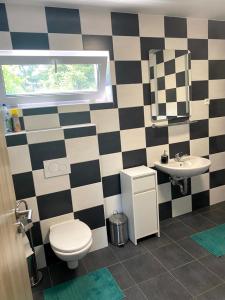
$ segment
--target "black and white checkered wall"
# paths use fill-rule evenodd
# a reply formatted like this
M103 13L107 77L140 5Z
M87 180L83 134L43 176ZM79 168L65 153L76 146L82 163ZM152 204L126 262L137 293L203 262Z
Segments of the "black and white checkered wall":
M52 224L78 218L83 221L92 229L93 239L92 251L101 248L108 246L104 212L104 204L99 157L99 150L96 129L94 125L89 124L84 126L70 126L39 131L30 131L13 135L9 135L6 137L15 191L17 200L25 199L30 207L33 211L33 239L39 267L43 267L58 261L49 244L49 228ZM56 177L45 178L43 161L66 157L72 169L70 174Z
M99 10L71 9L9 5L0 4L0 49L26 49L109 50L111 57L111 73L115 105L84 105L23 110L22 118L26 129L40 129L38 141L42 139L43 129L71 125L90 123L96 124L106 218L115 209L121 210L119 170L144 164L151 167L165 149L172 158L179 151L189 154L210 157L212 164L210 172L191 178L187 197L183 197L176 187L171 187L168 176L158 172L160 220L179 215L225 200L225 22L199 19L153 16L146 14L111 13ZM173 49L190 50L192 59L192 119L200 122L187 125L153 129L150 114L150 98L148 65L149 49ZM38 193L35 187L28 192L27 181L35 182L35 175L41 181L40 162L36 161L28 170L17 173L25 178L17 181L14 176L15 186L22 188L20 198L29 198L31 203L36 203L36 199L48 199L51 194L57 192L57 185L47 189L41 183L38 189L42 195ZM67 214L67 208L54 203L47 211L38 207L38 211L50 224L56 206L62 217ZM37 218L36 233L37 247L42 245L44 236L40 234L38 216ZM10 137L12 149L21 151L17 145L19 136ZM102 208L98 212L89 216L95 221ZM203 103L208 97L211 101L210 107ZM79 201L86 201L86 188L82 197ZM55 151L64 151L61 144ZM20 163L25 166L27 161L20 159ZM64 190L68 190L68 182L66 180ZM53 131L47 131L50 139ZM47 261L51 261L51 255L47 256ZM27 146L25 142L25 146L32 149L32 145ZM91 157L89 161L97 161ZM68 140L63 138L63 144ZM61 197L71 197L65 194ZM55 203L60 203L59 198Z

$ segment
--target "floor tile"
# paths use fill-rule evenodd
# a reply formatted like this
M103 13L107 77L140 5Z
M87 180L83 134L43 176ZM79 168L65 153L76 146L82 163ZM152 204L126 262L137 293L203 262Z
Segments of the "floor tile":
M36 291L38 292L34 292L33 295L33 300L44 300L44 298L43 291Z
M141 282L148 279L152 278L166 271L164 267L155 259L153 257L150 253L145 253L147 254L140 255L126 261L122 263L126 268L131 276L135 281L137 283Z
M116 257L121 261L128 259L137 255L143 254L147 250L144 248L139 244L136 246L131 242L129 241L127 244L122 247L118 247L110 244L110 248L113 252Z
M205 206L207 207L203 207L196 210L197 213L200 214L201 214L208 211L212 209L211 207L213 206Z
M153 279L146 281L143 283L139 284L140 287L144 293L147 297L147 299L156 300L168 300L181 299L183 300L188 299L192 299L192 297L183 286L179 284L176 279L169 274L163 274Z
M169 225L173 224L174 223L178 223L176 222L180 221L175 218L170 218L160 221L160 228L162 229L168 226Z
M82 262L80 261L79 260L79 265L77 269L72 270L68 268L66 263L63 262L61 263L50 266L49 269L51 280L53 285L56 285L69 280L73 279L82 275L86 274L87 272Z
M199 214L194 215L192 214L188 214L187 216L185 215L180 218L181 221L185 224L189 226L195 230L198 231L202 231L211 228L215 226L215 223L211 221L203 216Z
M221 279L225 280L225 258L224 256L220 257L216 257L210 254L210 255L201 259L200 262L211 271L218 275Z
M189 236L195 232L195 231L181 222L176 222L178 223L173 223L166 227L161 230L172 239L176 241L180 240L188 236Z
M177 245L173 243L168 245L152 251L153 255L168 269L170 270L177 267L185 264L193 260L193 259L187 252Z
M141 291L137 286L130 288L125 291L125 296L124 300L145 300L147 299Z
M131 277L128 272L125 268L121 263L120 263L113 265L108 268L111 273L118 283L121 289L127 289L135 285L135 283L133 279Z
M205 256L209 255L209 252L194 241L189 237L186 238L182 240L178 241L179 245L183 248L195 258L198 259Z
M47 288L51 287L51 282L48 268L46 267L42 269L39 270L42 272L43 277L41 281L37 286L32 288L32 292L34 293L38 291L41 291Z
M211 221L217 224L221 224L225 223L225 210L223 209L212 209L214 210L210 210L207 212L201 214L206 217Z
M182 267L178 268L172 272L175 277L184 285L193 296L197 296L222 282L221 281L221 280L209 271L198 262L194 261Z
M225 201L218 203L218 207L222 209L225 209Z
M199 300L224 300L225 298L225 285L221 285L221 286L215 288L209 291L198 297L196 298Z
M157 249L166 245L170 244L172 242L165 234L161 233L161 235L159 239L157 236L152 236L143 240L140 242L141 246L142 246L151 251L152 250Z
M109 247L108 247L89 253L83 260L84 265L88 272L94 271L95 270L99 268L106 267L114 264L118 262L118 260Z
M220 208L218 209L225 209L225 201L218 203L210 206L210 210L216 209Z

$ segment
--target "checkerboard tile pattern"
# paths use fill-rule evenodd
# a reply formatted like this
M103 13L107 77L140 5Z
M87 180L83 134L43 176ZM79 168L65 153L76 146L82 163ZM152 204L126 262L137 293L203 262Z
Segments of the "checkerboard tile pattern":
M123 169L143 164L152 167L155 162L166 148L171 158L179 151L211 158L212 164L211 171L189 180L189 191L187 196L183 197L176 188L172 187L166 174L158 172L159 194L159 208L161 220L219 202L224 200L225 183L223 179L225 166L225 72L223 67L225 59L225 31L224 21L210 21L198 19L156 16L146 14L110 13L99 10L95 12L84 9L69 9L49 7L43 8L32 8L32 12L26 7L17 11L17 6L13 9L11 5L0 4L0 49L28 49L109 50L111 61L111 75L113 87L114 104L86 105L32 109L24 110L21 118L27 133L8 137L7 141L12 162L13 178L18 199L26 198L35 211L35 227L36 250L39 255L39 266L46 260L48 264L56 262L48 242L48 227L53 222L78 217L86 221L90 216L90 225L96 234L97 243L94 248L100 247L102 240L101 235L105 230L103 223L103 207L100 198L102 180L105 209L107 218L115 209L121 210L119 170ZM152 128L150 112L150 96L148 66L149 49L174 48L191 51L192 79L192 120L198 120L198 123L179 127ZM90 159L78 150L79 163L73 153L73 148L80 137L70 131L52 130L64 126L91 123L96 124L100 154L100 159L96 159L96 150L89 154ZM69 177L65 176L60 183L43 184L42 164L41 159L49 158L50 153L54 158L64 156L67 151L71 161L72 173ZM93 135L87 132L84 138L91 137L90 145L94 145ZM210 107L204 104L206 97L211 99ZM35 138L28 130L38 129ZM22 158L19 163L15 157L18 152ZM93 214L89 214L89 207L95 207ZM57 206L52 205L53 193ZM83 147L80 141L78 147ZM96 195L94 199L89 195Z
M43 267L47 264L51 264L53 254L49 245L49 228L52 224L71 219L78 218L86 223L92 229L94 238L93 249L98 249L107 245L107 238L105 221L103 192L99 159L99 148L95 125L89 125L81 126L70 126L52 129L36 131L30 131L6 137L15 191L17 200L24 199L28 202L28 206L33 209L33 217L34 225L32 229L34 240L34 244L38 260L39 267ZM60 158L67 157L71 167L71 174L56 177L46 178L44 174L44 170L43 161Z

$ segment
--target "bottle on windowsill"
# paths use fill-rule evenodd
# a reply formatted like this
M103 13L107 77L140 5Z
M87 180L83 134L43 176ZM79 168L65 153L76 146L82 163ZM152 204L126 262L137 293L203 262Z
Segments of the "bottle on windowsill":
M6 133L12 132L12 120L7 106L5 105L7 104L2 104L1 108L1 112L3 117L5 132Z
M17 108L13 108L12 110L11 108L11 113L12 123L13 131L16 132L20 132L21 130L21 126L19 116L19 110Z

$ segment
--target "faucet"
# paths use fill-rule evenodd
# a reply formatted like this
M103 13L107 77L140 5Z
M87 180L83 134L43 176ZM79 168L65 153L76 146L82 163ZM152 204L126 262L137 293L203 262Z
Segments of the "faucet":
M179 152L175 154L175 156L174 160L178 162L182 162L184 159L185 156L186 158L187 154L183 154L183 152Z

